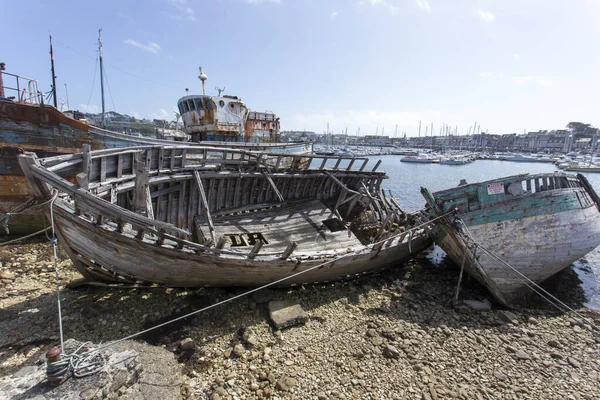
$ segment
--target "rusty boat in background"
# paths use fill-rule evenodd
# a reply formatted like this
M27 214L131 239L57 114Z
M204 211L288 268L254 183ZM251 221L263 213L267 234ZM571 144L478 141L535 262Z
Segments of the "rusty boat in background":
M424 188L420 189L427 202L431 217L441 217L432 232L432 238L448 255L454 262L487 288L497 301L509 307L516 307L521 296L533 289L544 280L564 269L600 245L600 199L585 177L580 174L551 173L547 174L524 174L478 183L461 185L457 187L433 193Z
M278 281L279 286L330 281L352 277L398 264L431 245L427 231L433 223L421 220L421 213L410 214L402 210L394 198L386 196L381 187L386 172L376 170L382 161L370 166L367 158L306 156L251 152L233 149L191 146L147 146L122 149L107 149L39 159L32 152L21 155L19 160L39 201L43 202L46 213L52 212L56 235L76 267L88 280L139 286L158 284L174 287L215 286L257 286ZM309 158L311 163L299 163L300 158Z
M31 208L34 204L33 197L16 157L26 151L35 152L40 158L80 152L85 144L89 144L93 150L148 145L172 145L173 141L124 134L100 128L70 117L61 112L54 106L44 104L44 100L36 80L5 72L3 62L0 69L0 230L7 234L22 235L38 231L44 228L44 220L39 209ZM278 133L279 122L277 118L254 113L254 119L246 118L247 111L236 124L214 124L221 115L214 115L215 119L194 125L191 124L192 118L189 112L183 113L186 132L201 129L213 124L212 128L226 132L232 129L238 133L235 141L217 142L211 144L215 145L257 151L279 152L294 154L310 154L312 150L311 144L299 143L280 143L278 134L272 137L275 141L263 141L265 135L251 136L252 140L244 141L244 126L252 127L258 133L254 127L261 118L272 119L268 129L274 130ZM213 96L219 105L219 97ZM189 102L180 100L180 105Z

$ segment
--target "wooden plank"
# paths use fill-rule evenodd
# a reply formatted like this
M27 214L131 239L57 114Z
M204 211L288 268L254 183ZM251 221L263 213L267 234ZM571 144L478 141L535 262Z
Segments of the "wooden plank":
M158 164L157 168L159 173L163 170L164 154L164 149L162 146L159 150Z
M186 187L186 180L181 185L181 189L179 193L178 205L176 217L176 226L183 229L186 227L185 220L185 209Z
M233 207L237 207L240 205L241 201L240 196L240 192L242 189L242 179L240 174L236 179L236 181L234 195Z
M133 211L137 213L142 213L147 215L146 200L146 190L148 187L148 171L146 167L146 164L142 157L142 153L136 153L135 160L135 185L133 197Z
M378 159L378 161L372 170L372 172L375 172L378 168L382 162L381 158L379 161Z
M224 208L229 208L233 207L234 201L234 197L235 191L233 187L232 187L234 180L234 178L229 177L227 180L225 202Z
M153 219L154 219L154 215L152 203L152 198L150 192L150 187L146 185L145 192L145 200L146 214L148 218Z
M259 253L262 248L264 244L263 241L259 240L258 239L248 255L249 260L250 259L254 259L258 253Z
M185 168L187 164L187 153L188 149L186 148L185 147L182 151L181 159L181 163L180 164L181 168Z
M262 173L265 177L268 182L271 186L274 192L278 198L280 202L284 202L284 198L279 191L277 187L270 176L268 175L266 171L263 170Z
M106 181L106 171L107 165L106 167L107 161L106 157L102 157L100 160L100 182L102 182Z
M176 149L171 149L170 160L170 170L173 171L175 167L176 155L175 157Z
M369 160L367 159L365 159L363 163L359 169L359 171L361 171L362 172L367 165Z
M356 160L356 158L352 158L352 159L346 169L348 171L352 169L352 167Z
M78 158L74 159L68 160L58 164L53 165L46 168L50 171L60 171L72 168L72 167L80 164L84 162L83 161L82 158Z
M90 189L89 188L89 183L91 179L91 170L92 166L91 161L91 145L89 144L85 144L83 145L82 156L82 172L86 174L88 178L88 185L82 187L86 190Z
M114 187L111 187L110 192L110 201L112 204L116 204L118 199L117 193Z
M123 156L122 154L118 154L117 157L117 161L116 176L117 178L121 178L123 175Z
M284 260L285 260L290 257L290 256L295 250L298 246L297 242L291 242L282 254L281 259Z
M205 206L205 210L206 216L208 223L212 241L214 243L216 243L215 233L215 229L212 220L210 211L210 207L207 200L205 191L198 171L195 171L194 174L195 181L202 200Z
M328 159L329 158L325 157L322 162L319 168L319 170L323 170L328 160Z

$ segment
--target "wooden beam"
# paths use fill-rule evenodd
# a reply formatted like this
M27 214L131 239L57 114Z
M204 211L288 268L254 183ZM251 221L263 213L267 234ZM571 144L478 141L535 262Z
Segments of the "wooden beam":
M282 195L279 191L277 187L274 183L270 176L266 171L263 170L261 171L273 189L279 199L280 202L284 202L285 201Z
M91 179L91 169L92 165L91 160L91 145L89 144L85 144L83 145L82 156L82 172L86 174L88 178L88 185L84 186L81 186L86 190L90 189L89 188L89 182Z
M290 256L297 247L298 246L296 242L291 242L282 254L281 259L284 260L285 260L290 257Z
M213 223L210 212L210 208L207 200L205 191L198 171L194 171L194 176L202 201L203 201L206 215L209 226L209 230L211 235L212 242L216 244L215 231Z
M143 157L142 153L136 153L134 162L135 178L135 184L133 198L133 211L137 213L145 215L149 217L148 213L147 202L148 179L149 178L146 163Z

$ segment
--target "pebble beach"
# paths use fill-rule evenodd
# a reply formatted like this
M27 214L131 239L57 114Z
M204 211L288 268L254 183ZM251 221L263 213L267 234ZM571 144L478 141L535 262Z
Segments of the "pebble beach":
M548 281L544 286L586 319L582 320L573 312L561 312L533 295L525 298L519 310L508 310L488 301L490 295L472 279L462 281L459 306L451 305L458 277L458 269L450 263L423 255L382 273L347 282L283 289L266 289L171 324L106 349L107 360L129 350L133 361L117 371L107 366L101 374L81 379L72 378L55 388L45 380L45 352L59 344L57 306L52 247L47 241L0 247L0 399L107 398L139 399L160 393L160 398L189 399L591 399L600 397L600 335L591 325L600 325L600 314L584 307L585 297L576 273L569 268ZM64 338L97 346L132 334L241 293L245 290L212 288L178 289L161 288L131 289L72 285L80 277L64 254L59 259ZM298 305L306 312L301 323L282 330L275 328L269 316L269 305L276 300Z

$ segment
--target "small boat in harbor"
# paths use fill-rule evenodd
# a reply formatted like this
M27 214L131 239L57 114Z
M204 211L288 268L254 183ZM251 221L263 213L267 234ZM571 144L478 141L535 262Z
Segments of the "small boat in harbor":
M367 168L368 158L330 157L249 152L235 149L189 146L146 146L133 148L90 151L88 146L83 153L39 159L31 152L19 157L19 161L39 201L44 201L47 216L51 210L57 236L75 266L88 280L135 285L157 284L178 287L213 286L255 286L272 282L314 268L283 283L287 285L329 281L351 277L398 264L429 246L428 229L433 222L421 220L421 213L409 214L400 207L394 198L386 196L380 185L387 175L376 166ZM299 161L306 158L312 159L308 164Z
M600 173L600 165L571 165L564 168L565 172L585 172L596 173Z
M470 163L474 160L472 158L466 155L450 155L452 156L442 157L440 160L440 165L465 165Z
M439 163L440 159L431 155L427 154L419 154L415 156L413 155L409 155L402 157L400 161L402 162L415 163Z
M432 239L447 253L450 258L489 290L500 303L512 307L517 306L519 298L528 291L532 282L538 284L587 254L600 244L600 199L584 176L560 173L531 175L525 174L471 184L462 184L457 187L433 193L425 188L420 189L427 202L431 218L443 216L432 232Z

